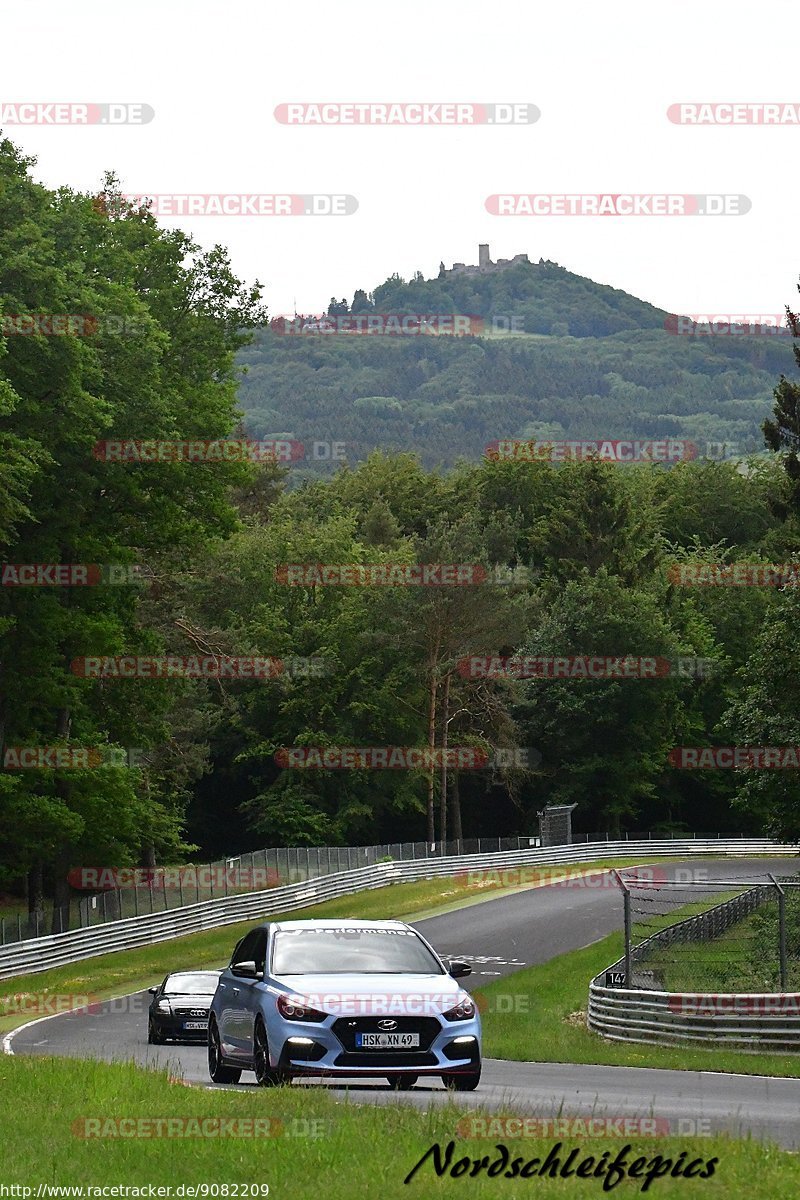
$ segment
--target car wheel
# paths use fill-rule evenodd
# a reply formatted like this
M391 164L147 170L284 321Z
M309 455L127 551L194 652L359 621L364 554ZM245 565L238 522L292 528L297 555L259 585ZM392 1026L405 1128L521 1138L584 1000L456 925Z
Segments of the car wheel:
M157 1027L151 1017L148 1023L148 1044L160 1045L163 1044L165 1040L163 1035Z
M254 1068L257 1084L262 1087L275 1086L285 1081L285 1076L279 1071L273 1070L270 1065L269 1050L266 1031L262 1018L257 1017L254 1029Z
M419 1076L411 1074L402 1074L388 1077L389 1086L394 1090L408 1090L414 1087L418 1080Z
M442 1080L446 1088L457 1091L462 1092L475 1090L480 1082L481 1074L480 1068L476 1071L457 1073L442 1074Z
M234 1084L240 1081L241 1069L228 1067L223 1064L219 1033L216 1021L212 1018L209 1023L208 1040L208 1063L210 1079L215 1083Z

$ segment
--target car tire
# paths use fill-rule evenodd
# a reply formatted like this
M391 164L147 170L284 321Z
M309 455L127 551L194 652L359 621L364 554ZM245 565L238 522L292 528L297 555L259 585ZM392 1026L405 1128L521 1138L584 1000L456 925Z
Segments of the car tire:
M213 1082L224 1084L234 1084L239 1082L241 1077L241 1069L229 1067L223 1064L219 1033L216 1021L212 1017L209 1022L208 1039L208 1058L209 1076Z
M263 1087L272 1087L288 1081L285 1073L271 1068L269 1054L269 1049L266 1030L262 1018L258 1016L254 1025L253 1046L253 1066L258 1086Z
M151 1018L148 1022L148 1044L157 1045L163 1045L165 1040L164 1036L155 1024Z
M388 1077L389 1086L394 1090L399 1090L403 1091L412 1089L418 1081L419 1076L412 1074L401 1074Z
M442 1081L447 1089L461 1092L472 1091L477 1088L481 1077L481 1071L479 1067L477 1071L447 1073L442 1075Z

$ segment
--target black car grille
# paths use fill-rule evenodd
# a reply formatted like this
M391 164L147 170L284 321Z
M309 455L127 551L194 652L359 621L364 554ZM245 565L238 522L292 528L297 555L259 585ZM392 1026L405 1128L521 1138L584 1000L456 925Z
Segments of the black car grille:
M350 1067L362 1069L387 1067L406 1068L436 1066L437 1062L436 1056L429 1052L397 1051L365 1051L359 1052L341 1053L334 1061L334 1066L341 1067Z
M350 1056L359 1064L365 1066L367 1061L375 1060L376 1065L385 1065L404 1056L419 1058L421 1053L429 1050L434 1038L440 1033L442 1026L435 1017L418 1017L402 1016L394 1018L395 1026L391 1031L381 1027L381 1023L388 1019L378 1016L368 1017L341 1017L333 1023L332 1030ZM404 1051L387 1051L383 1053L371 1050L361 1050L355 1046L355 1034L361 1032L376 1032L419 1033L420 1037L419 1049L412 1052Z
M174 1015L183 1018L207 1019L208 1015L208 1009L198 1007L194 1008L180 1007L173 1007L172 1011Z

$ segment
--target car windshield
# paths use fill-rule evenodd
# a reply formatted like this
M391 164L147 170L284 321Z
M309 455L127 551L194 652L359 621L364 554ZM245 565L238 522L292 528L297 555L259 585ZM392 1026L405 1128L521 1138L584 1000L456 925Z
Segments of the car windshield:
M272 973L276 975L334 974L444 974L442 967L418 935L413 930L361 928L322 928L277 931L273 942Z
M216 989L218 978L217 974L205 973L188 973L186 974L176 974L169 977L164 985L164 992L171 994L212 994Z

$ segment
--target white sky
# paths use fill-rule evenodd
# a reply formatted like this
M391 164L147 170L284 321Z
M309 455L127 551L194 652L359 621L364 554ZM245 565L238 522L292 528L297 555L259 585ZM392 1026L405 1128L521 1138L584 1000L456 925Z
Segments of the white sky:
M671 311L693 313L771 313L795 301L800 259L793 222L800 127L680 127L667 121L666 108L677 101L800 101L796 64L795 11L789 0L776 0L761 10L750 0L730 0L723 6L679 0L654 7L639 0L573 0L562 5L519 0L493 7L480 0L447 4L354 0L221 4L207 0L139 0L131 7L101 0L0 2L0 101L139 101L154 106L156 119L143 127L5 127L5 134L39 159L36 175L46 184L95 189L105 168L114 168L130 192L271 192L355 194L361 206L354 216L334 218L208 217L176 220L203 244L225 243L241 278L263 280L270 312L320 311L333 293L350 299L356 286L369 290L392 273L436 275L440 260L476 262L478 242L490 242L493 259L525 251L635 294ZM537 124L509 127L282 127L271 115L279 102L322 101L529 101L543 112ZM484 198L495 192L621 192L744 193L753 201L749 215L717 218L492 217L484 209Z

